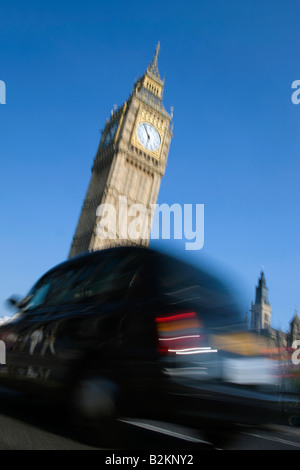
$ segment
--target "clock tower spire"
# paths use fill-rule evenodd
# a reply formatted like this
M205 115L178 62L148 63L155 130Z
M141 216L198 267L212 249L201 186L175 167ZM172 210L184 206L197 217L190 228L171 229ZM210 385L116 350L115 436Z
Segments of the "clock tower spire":
M160 187L161 179L165 172L172 134L172 115L165 110L162 101L164 82L160 77L158 69L158 56L160 49L160 43L157 44L154 57L143 76L137 80L129 97L119 108L113 111L104 128L93 164L91 179L83 205L70 251L69 258L84 252L98 250L108 247L129 244L148 245L150 240L150 233L153 214L151 208L156 203ZM139 229L136 237L130 237L127 229L134 217L129 209L138 205L145 209L144 217L139 219ZM116 220L105 226L103 214L99 210L105 203L115 208Z
M159 81L159 82L163 83L160 77L158 69L158 56L160 49L160 42L159 42L156 48L154 57L151 63L148 67L147 72L150 76L152 75L154 79Z

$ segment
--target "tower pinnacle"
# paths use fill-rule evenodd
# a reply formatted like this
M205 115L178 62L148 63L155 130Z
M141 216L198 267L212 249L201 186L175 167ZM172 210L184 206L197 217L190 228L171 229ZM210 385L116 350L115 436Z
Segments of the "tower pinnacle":
M268 300L268 289L266 285L266 281L263 269L262 271L256 289L256 293L255 302L256 303L252 302L251 311L251 329L257 332L261 332L261 330L269 330L271 321L271 305Z
M160 49L160 42L158 42L158 43L155 50L155 54L153 59L150 65L148 66L147 71L148 75L152 76L152 78L156 79L158 82L162 84L163 82L160 77L160 75L158 69L158 56Z

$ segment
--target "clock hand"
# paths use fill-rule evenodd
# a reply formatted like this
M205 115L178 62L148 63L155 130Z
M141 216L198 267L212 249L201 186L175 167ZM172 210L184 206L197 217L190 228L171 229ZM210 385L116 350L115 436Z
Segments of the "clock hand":
M146 132L146 133L149 141L150 137L147 130L146 126L144 124L144 128Z

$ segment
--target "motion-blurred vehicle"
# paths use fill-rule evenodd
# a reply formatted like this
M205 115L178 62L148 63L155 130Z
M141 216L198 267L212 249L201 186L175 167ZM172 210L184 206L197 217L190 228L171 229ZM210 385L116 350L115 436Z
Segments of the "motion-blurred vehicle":
M11 387L68 399L72 417L82 424L106 431L116 426L120 417L157 419L190 426L206 432L210 437L228 435L227 429L235 423L259 424L268 422L277 405L276 381L271 362L261 356L259 346L255 338L244 329L244 320L228 288L219 280L207 272L164 254L143 247L119 247L83 255L67 261L50 270L34 286L25 298L17 303L18 311L8 322L0 327L0 339L6 344L6 364L0 367L0 380Z

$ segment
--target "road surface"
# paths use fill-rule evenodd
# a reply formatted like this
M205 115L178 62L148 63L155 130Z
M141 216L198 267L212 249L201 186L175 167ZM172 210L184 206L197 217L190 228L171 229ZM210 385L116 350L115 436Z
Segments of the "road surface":
M110 457L113 450L131 451L130 450L151 452L155 450L173 452L177 454L181 452L198 453L203 450L300 450L300 428L285 426L271 425L256 429L240 426L238 433L230 444L226 446L215 447L199 432L178 426L146 420L132 420L126 419L122 421L123 431L122 436L117 442L110 445L97 446L86 443L73 428L63 407L40 400L31 398L0 388L0 450L101 450Z

